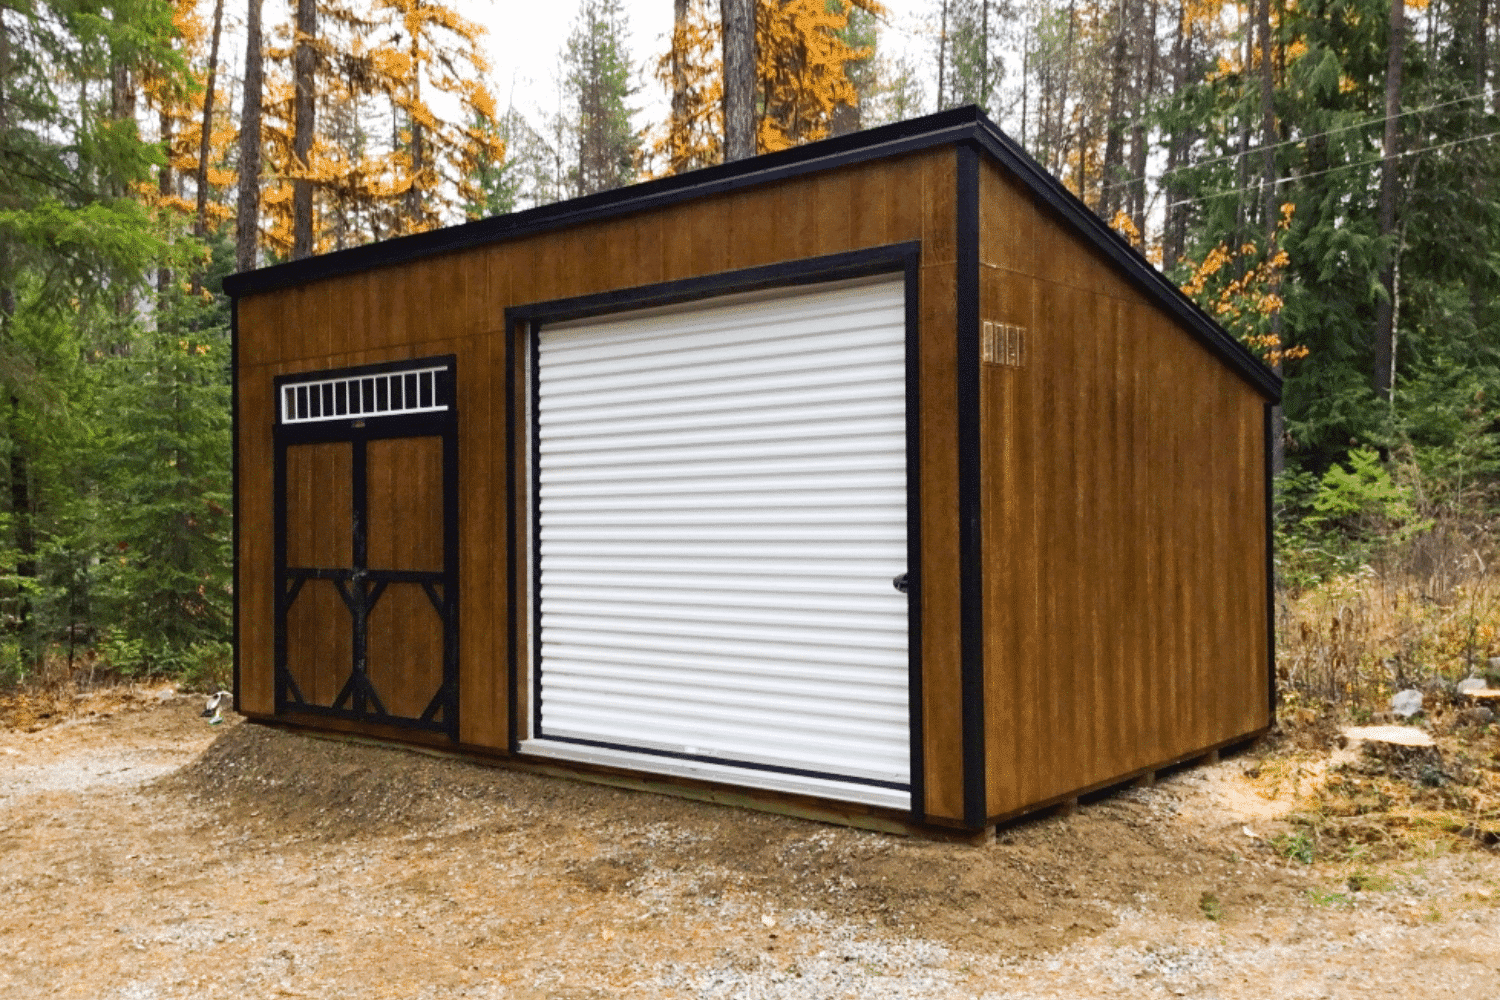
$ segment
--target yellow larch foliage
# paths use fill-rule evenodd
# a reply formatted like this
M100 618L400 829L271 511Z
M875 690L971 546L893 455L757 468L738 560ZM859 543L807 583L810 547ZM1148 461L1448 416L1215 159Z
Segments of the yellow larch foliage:
M854 0L831 3L825 0L773 0L756 4L758 112L757 152L769 152L828 137L831 132L834 111L840 106L854 107L859 99L845 72L846 64L870 57L871 49L850 47L837 33L846 29L853 6L875 15L885 13L876 0Z
M1111 227L1127 240L1131 246L1139 250L1143 248L1143 237L1129 213L1122 209L1118 209L1110 222Z
M722 161L723 123L722 33L716 5L710 6L711 0L690 0L688 16L684 24L676 24L669 50L657 59L654 72L670 93L674 85L674 71L681 73L686 93L685 114L679 115L670 112L664 125L647 134L646 157L659 165L658 175L671 175Z
M479 46L484 29L437 0L333 0L320 4L320 26L317 41L317 130L306 166L294 163L290 31L284 26L267 52L264 139L270 176L263 195L264 243L277 254L289 253L293 234L291 182L305 177L314 181L315 241L317 253L435 227L461 219L462 206L476 195L473 167L482 159L502 159L505 147L493 132L475 126L474 118L494 119L495 101L482 79L489 66ZM434 93L451 95L459 113L451 118L437 112L428 98Z
M172 177L170 189L163 193L157 179L136 186L137 195L146 205L183 216L192 216L196 210L196 193L191 186L198 170L210 50L213 0L172 0L172 21L177 33L174 45L188 67L190 79L186 88L158 75L148 74L140 78L141 90L147 107L148 123L159 135ZM227 92L223 89L224 39L221 35L220 69L215 88L215 119L210 125L207 182L211 187L226 190L236 182L237 174L225 165L238 139ZM228 219L234 211L227 203L209 198L206 208L210 226Z
M757 153L765 153L828 137L837 107L857 105L857 94L846 73L846 64L869 57L870 49L850 46L837 34L845 29L854 7L880 16L885 12L877 0L761 0L756 5L756 87ZM717 4L707 0L691 0L686 24L675 27L671 49L656 61L656 77L671 91L675 58L686 87L686 107L683 116L669 114L669 120L647 137L647 155L657 166L658 175L672 174L722 161L723 125L722 37Z
M1303 345L1284 346L1273 321L1284 303L1277 291L1289 261L1288 254L1277 245L1291 223L1295 206L1291 202L1281 205L1276 238L1264 252L1252 242L1233 250L1221 243L1210 250L1200 263L1184 258L1192 273L1180 287L1233 335L1272 366L1307 356L1309 350Z

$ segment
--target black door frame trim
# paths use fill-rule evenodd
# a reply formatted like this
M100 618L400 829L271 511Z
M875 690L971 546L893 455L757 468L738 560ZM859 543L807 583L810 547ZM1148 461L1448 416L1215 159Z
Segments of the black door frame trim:
M979 241L980 211L979 148L964 142L956 149L956 328L955 332L958 470L960 672L963 802L964 824L972 829L984 826L987 811L984 684L983 557L981 482Z
M443 733L456 742L459 738L459 651L458 422L456 354L443 355L360 366L284 374L272 379L276 418L273 426L274 670L273 712L324 716ZM443 567L441 571L380 570L367 567L367 446L370 441L410 437L440 437L443 454ZM419 718L390 715L367 678L368 616L390 583L421 584L443 626L442 682ZM287 563L287 448L318 443L349 443L352 447L352 567L289 567ZM352 659L349 677L332 706L309 705L288 669L286 615L308 580L331 580L350 613L352 623ZM283 386L307 381L355 377L446 365L436 378L436 392L446 398L447 410L396 415L364 414L308 423L282 424L279 413Z
M507 520L511 599L507 603L511 641L508 683L513 707L517 704L524 651L520 648L518 556L521 546L516 500L520 488L529 492L529 511L538 510L537 455L537 420L529 404L525 429L516 426L516 395L523 373L516 369L515 339L524 332L527 347L526 399L536 399L538 332L546 324L686 303L738 293L803 286L884 274L902 274L905 293L908 601L910 786L734 760L695 756L585 740L560 741L729 766L911 791L911 821L926 821L922 683L920 447L920 240L593 294L515 306L505 310L508 377L507 437L512 449L527 448L531 483L516 483L513 468L508 473L510 511ZM530 517L530 586L526 613L533 624L538 619L540 526L536 517ZM531 636L530 679L530 732L540 732L540 643ZM519 751L518 716L512 712L511 751Z

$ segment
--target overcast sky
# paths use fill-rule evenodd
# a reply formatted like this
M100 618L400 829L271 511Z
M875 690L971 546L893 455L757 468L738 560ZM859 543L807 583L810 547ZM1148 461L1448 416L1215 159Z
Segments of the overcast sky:
M512 104L530 117L539 109L556 111L558 57L577 14L578 0L498 0L448 0L460 13L490 29L484 43L490 60L496 99L502 108ZM638 70L665 50L672 23L673 0L622 0L629 26L632 60ZM924 43L915 33L916 18L931 5L931 0L882 0L890 13L882 40L882 50L892 54L908 48L915 57ZM654 78L648 76L634 102L643 109L637 119L637 126L665 117L666 95Z

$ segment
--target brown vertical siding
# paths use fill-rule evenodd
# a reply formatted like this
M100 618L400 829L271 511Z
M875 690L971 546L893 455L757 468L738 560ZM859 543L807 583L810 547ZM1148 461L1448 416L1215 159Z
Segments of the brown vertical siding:
M506 647L504 532L494 533L491 528L495 510L504 506L503 449L504 410L503 383L494 381L499 365L492 355L502 346L494 336L474 336L465 355L468 363L459 367L459 518L460 548L459 559L460 627L459 716L461 741L482 746L505 746L508 736L506 686L504 682ZM478 475L466 475L470 466L478 467Z
M371 613L368 624L368 674L387 711L406 718L419 718L442 684L443 633L441 619L427 595L418 584L393 584L387 587Z
M1243 736L1267 724L1263 479L1260 395L1120 277L1107 262L1034 205L1031 195L990 163L981 167L981 316L1027 328L1029 355L1023 369L985 365L981 385L985 608L986 793L990 815L999 816Z
M237 599L241 624L238 654L240 711L267 714L273 711L273 676L272 585L273 541L271 496L273 475L272 426L272 372L265 364L249 369L242 364L239 372L240 422L236 432L239 455L239 510ZM263 307L268 295L239 304L240 328L244 329L247 322L262 323L270 311ZM251 344L242 336L239 357L264 351L264 344Z
M442 442L440 437L371 440L367 446L368 567L382 569L441 571L443 564Z
M957 619L956 419L954 392L954 151L948 148L852 166L658 209L243 298L239 303L241 700L246 712L272 713L271 379L274 375L445 353L458 357L460 428L460 736L467 745L505 750L513 733L507 674L510 651L505 493L508 462L524 489L523 470L504 442L506 384L504 310L509 307L917 239L923 244L921 284L923 635L926 810L936 820L962 817ZM420 645L431 640L416 633L399 641ZM399 695L416 700L425 680ZM525 628L524 596L518 595L519 626ZM415 602L411 615L426 620Z

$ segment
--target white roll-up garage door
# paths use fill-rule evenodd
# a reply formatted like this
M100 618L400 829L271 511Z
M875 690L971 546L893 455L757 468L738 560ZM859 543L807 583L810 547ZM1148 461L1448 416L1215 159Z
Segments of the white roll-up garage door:
M910 807L908 610L893 581L907 570L906 339L903 283L883 280L697 303L691 307L541 328L535 352L537 449L533 458L540 567L533 690L538 715L525 752L902 808Z

